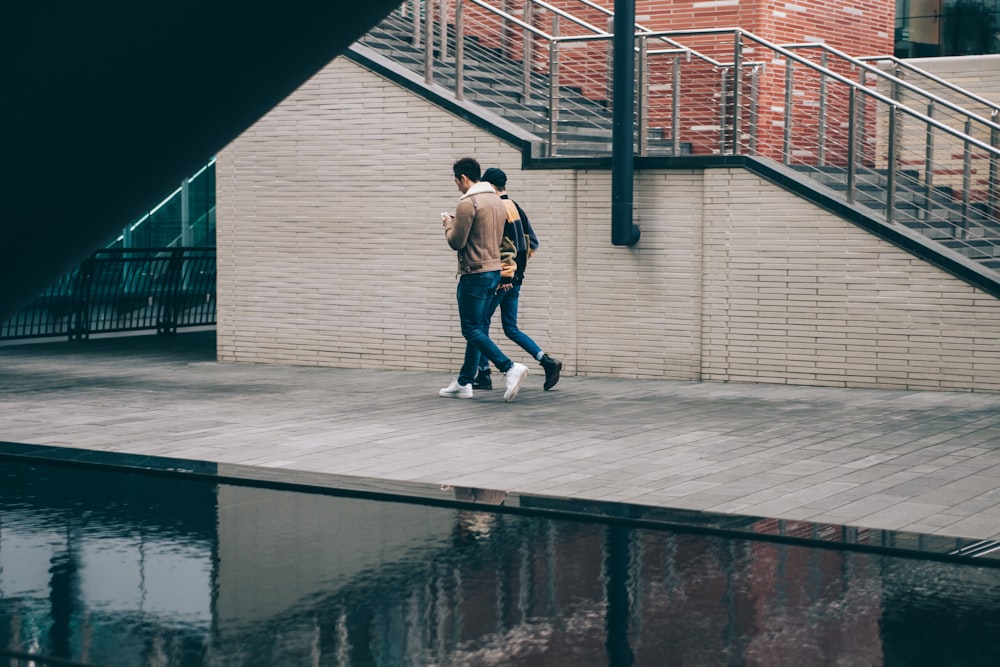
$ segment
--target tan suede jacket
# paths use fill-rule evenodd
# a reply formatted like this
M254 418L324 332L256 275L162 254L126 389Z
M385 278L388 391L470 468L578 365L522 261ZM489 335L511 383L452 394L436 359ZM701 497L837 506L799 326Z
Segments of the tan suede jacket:
M445 235L450 247L457 251L459 275L463 275L493 271L499 271L501 267L500 248L507 216L505 205L489 183L479 182L474 184L460 199L453 217L445 221Z

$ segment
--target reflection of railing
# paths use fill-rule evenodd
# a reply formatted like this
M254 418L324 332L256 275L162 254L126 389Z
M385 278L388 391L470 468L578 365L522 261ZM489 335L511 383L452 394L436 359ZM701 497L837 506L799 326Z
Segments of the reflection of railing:
M57 336L67 336L71 339L87 339L91 333L155 330L159 333L172 333L181 327L215 324L215 284L216 262L215 248L108 249L97 251L77 268L0 326L0 339Z
M94 667L93 665L49 656L45 656L33 653L20 652L0 649L0 656L3 660L3 665L11 667Z

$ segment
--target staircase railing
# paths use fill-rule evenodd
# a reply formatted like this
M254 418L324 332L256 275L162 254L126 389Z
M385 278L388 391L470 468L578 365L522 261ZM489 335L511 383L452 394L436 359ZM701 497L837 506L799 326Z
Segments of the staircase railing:
M856 59L868 63L874 63L878 66L890 69L897 78L915 80L917 87L930 92L938 91L939 96L948 97L963 107L995 121L1000 117L1000 105L967 90L912 64L893 56L864 56Z
M1000 152L995 141L1000 125L943 97L920 91L913 84L828 48L806 45L779 46L741 29L653 31L636 27L637 75L636 155L749 155L773 159L817 180L847 204L865 207L888 224L903 225L953 249L995 271L1000 264L1000 219L997 205ZM575 0L598 18L589 21L567 16L567 11L537 0L527 0L521 18L503 11L498 0L448 0L414 8L410 16L395 15L396 30L413 30L420 15L439 28L424 31L422 59L410 59L432 83L449 86L457 96L489 106L533 132L547 145L547 157L610 155L611 115L608 88L612 33L595 26L608 16L589 0Z
M772 63L762 81L761 105L767 108L747 131L756 137L756 145L751 147L746 136L733 129L743 143L736 151L774 158L824 183L847 203L864 205L891 224L902 224L975 260L995 274L1000 266L1000 221L997 209L997 179L1000 151L992 142L975 136L977 116L927 94L920 99L930 99L959 118L960 129L948 124L934 111L909 106L881 86L871 87L866 76L862 83L842 73L844 66L833 63L819 64L792 49L782 48L746 31L733 30L744 49ZM734 117L751 114L736 102ZM996 133L990 120L983 120L992 137Z
M960 131L964 131L967 122L971 125L975 136L986 138L1000 130L1000 108L985 100L955 85L894 59L855 58L829 45L820 43L782 45L785 49L818 54L813 60L825 68L834 69L850 77L849 72L857 71L859 82L870 86L904 105L920 110ZM927 82L935 82L950 94L948 98L940 96L927 89ZM921 86L907 80L901 75L906 72L920 73ZM880 63L884 60L890 63L891 67L881 67L869 63ZM972 108L970 104L984 108L985 116ZM955 99L959 100L964 104L956 103Z
M907 107L922 111L926 116L942 122L963 134L972 136L996 148L1000 146L1000 109L983 99L985 106L989 111L988 118L951 100L937 95L898 76L905 70L896 66L888 70L869 64L869 59L854 58L826 44L796 44L783 46L788 50L817 54L821 66L844 72L856 70L860 81ZM955 189L964 187L958 175L971 168L964 162L972 157L965 150L942 154L941 147L935 146L932 136L928 136L924 151L923 173L926 186L946 186ZM982 99L943 80L937 79L947 91L957 99L975 102ZM921 72L925 83L933 76L915 68L907 67L906 71ZM997 192L988 192L988 200L995 203ZM998 175L993 172L989 182L995 183ZM936 157L936 165L926 163ZM825 104L821 99L821 114Z
M183 180L180 186L123 229L120 235L109 244L108 248L154 247L183 247L211 246L215 244L215 158L213 158L193 175Z
M493 107L541 139L548 157L611 154L611 125L612 33L541 0L526 1L520 16L515 16L496 6L501 0L450 0L446 2L408 3L360 42L377 48L386 38L386 31L395 31L411 52L397 48L396 59L424 75L425 82L453 89L456 99L468 99ZM699 150L712 151L718 139L732 142L719 117L718 99L735 80L753 81L762 65L745 59L739 75L718 58L673 41L669 35L642 30L637 35L641 84L635 123L644 129L637 136L636 151L641 154L679 155ZM676 112L681 96L663 95L673 85L675 90L683 78L689 104L697 101L698 109L685 109L695 121L690 137L680 138L679 126L663 122L681 117ZM673 78L663 79L647 64L666 58L673 59ZM579 4L597 8L605 19L609 16L595 4L579 0ZM500 102L494 100L505 90L509 94Z

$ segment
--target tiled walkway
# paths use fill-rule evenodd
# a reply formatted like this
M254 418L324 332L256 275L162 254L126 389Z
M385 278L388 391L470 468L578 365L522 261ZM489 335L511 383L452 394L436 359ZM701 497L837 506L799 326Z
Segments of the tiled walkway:
M97 339L82 344L59 341L0 346L0 440L398 480L501 489L518 492L791 519L970 538L1000 538L1000 395L846 389L564 377L553 392L541 390L542 373L533 368L517 401L505 405L500 391L479 392L474 400L440 399L436 391L450 380L445 374L216 363L213 332L193 332L166 339L150 336Z

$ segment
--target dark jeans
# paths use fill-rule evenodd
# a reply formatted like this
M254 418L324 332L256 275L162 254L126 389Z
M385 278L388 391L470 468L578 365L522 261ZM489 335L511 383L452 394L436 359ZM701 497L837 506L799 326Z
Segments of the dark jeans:
M498 291L493 298L487 310L487 330L498 306L501 312L501 321L504 333L507 337L518 345L534 359L537 359L541 349L529 336L518 328L517 322L520 286L515 284L511 289ZM488 368L488 363L480 358L478 366L483 369Z
M476 374L480 353L488 359L502 372L506 372L513 365L511 361L496 345L489 337L489 320L487 313L500 282L500 271L464 275L460 278L457 289L457 300L462 333L467 342L464 361L458 379L459 384L465 385L473 382Z

